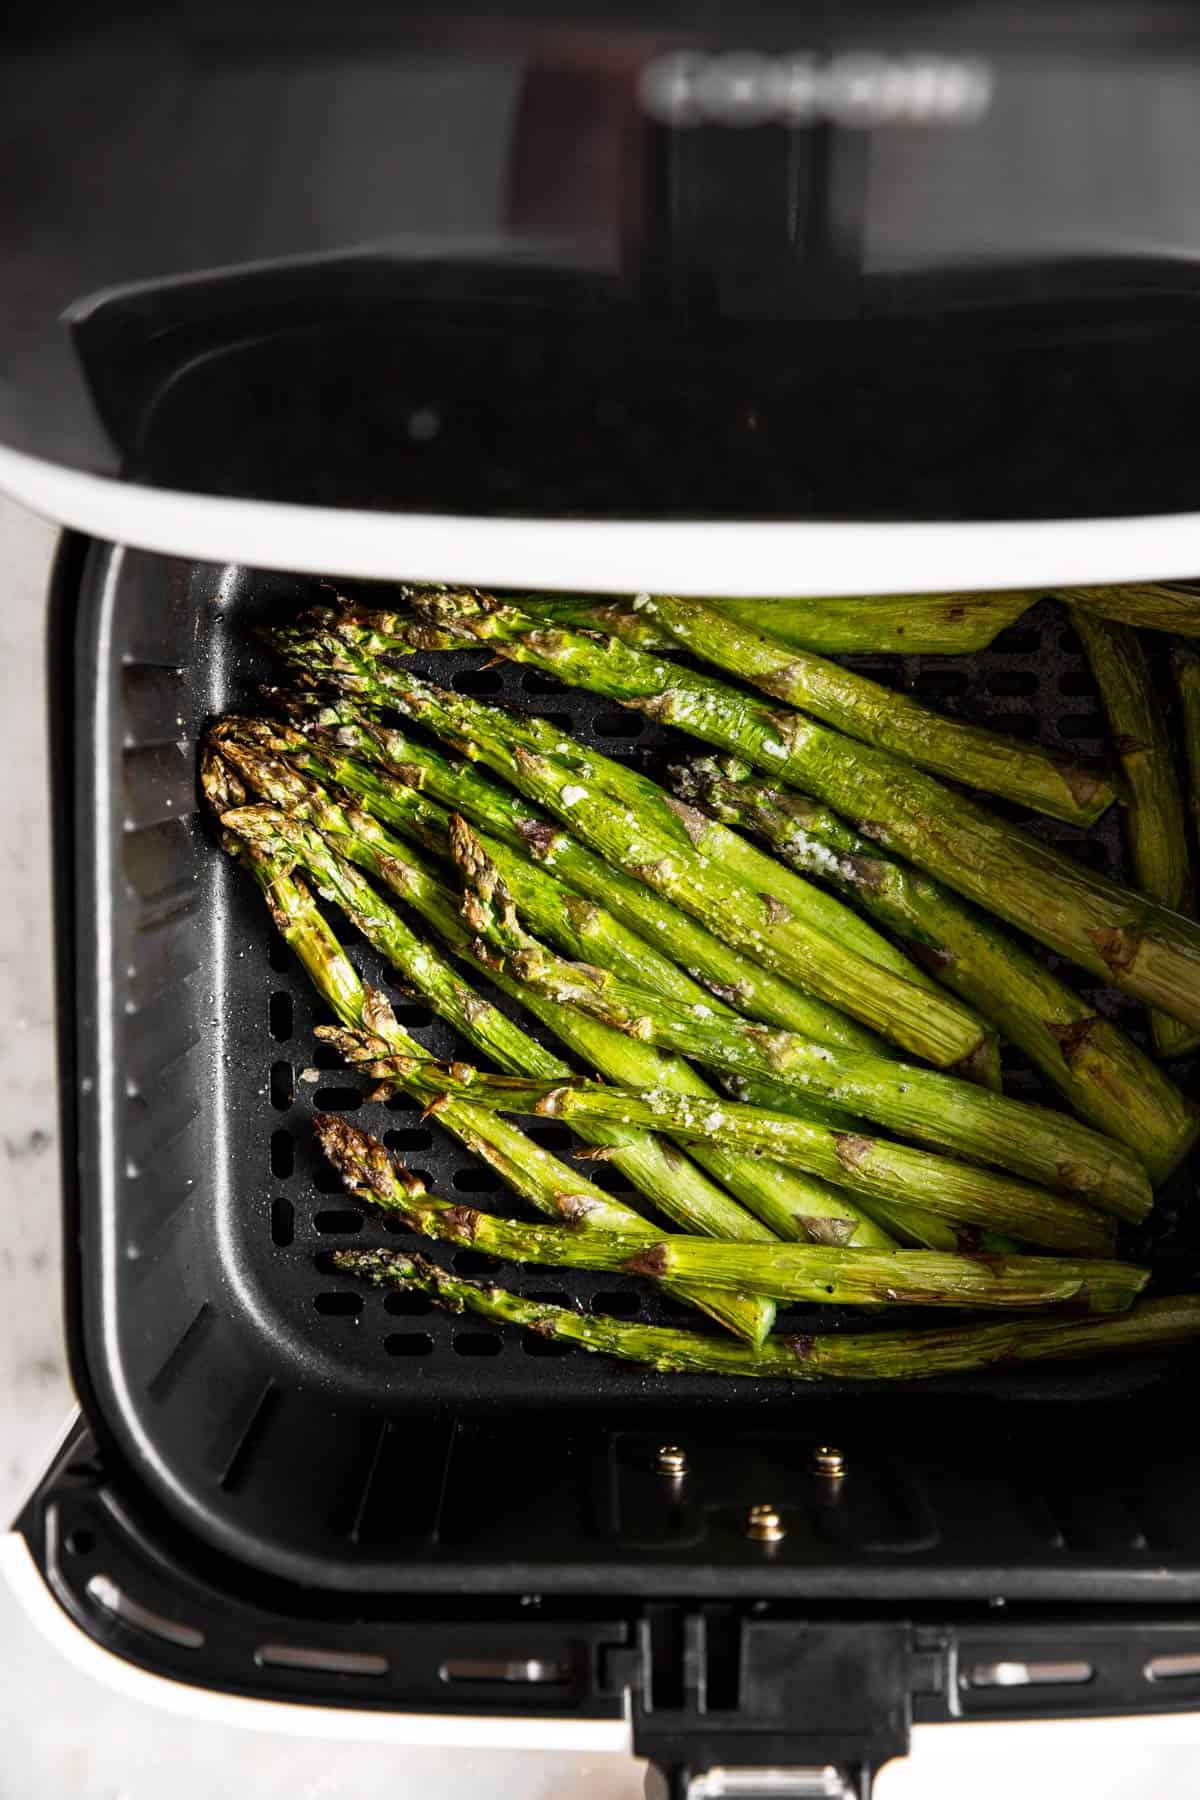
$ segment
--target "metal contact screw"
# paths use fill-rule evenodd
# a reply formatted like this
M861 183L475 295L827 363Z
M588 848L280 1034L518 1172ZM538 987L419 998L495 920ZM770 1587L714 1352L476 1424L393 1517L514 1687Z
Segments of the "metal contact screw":
M822 1477L836 1479L842 1477L845 1471L845 1460L842 1451L834 1446L822 1445L814 1450L811 1464L813 1473Z
M672 1477L681 1477L687 1473L687 1457L683 1448L674 1444L664 1444L658 1448L655 1458L655 1469L660 1474Z
M767 1543L779 1542L785 1535L785 1529L778 1511L770 1504L759 1504L751 1507L747 1516L746 1535L755 1541Z

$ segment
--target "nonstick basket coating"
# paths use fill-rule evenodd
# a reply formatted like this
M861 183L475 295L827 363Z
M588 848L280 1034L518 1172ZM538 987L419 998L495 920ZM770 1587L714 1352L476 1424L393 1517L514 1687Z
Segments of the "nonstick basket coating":
M273 671L251 628L321 598L316 581L93 546L64 627L65 828L70 830L72 1015L64 1020L78 1156L68 1193L77 1227L75 1363L93 1425L157 1497L206 1540L263 1570L331 1588L599 1586L623 1574L645 1590L762 1588L770 1592L933 1592L941 1579L963 1590L1065 1593L1086 1568L1138 1591L1147 1556L1194 1563L1196 1455L1178 1429L1184 1357L1162 1353L1119 1364L1001 1372L899 1389L668 1378L435 1311L418 1297L365 1292L327 1269L336 1246L413 1243L351 1206L312 1145L311 1108L345 1112L390 1143L441 1192L490 1205L499 1183L411 1103L363 1104L361 1086L313 1041L320 1011L250 882L221 852L196 800L195 751L204 723L221 710L255 705L256 683ZM855 666L963 715L1084 753L1102 754L1103 727L1093 686L1061 609L1046 601L979 656L855 658ZM647 720L484 655L417 658L416 667L467 690L547 714L606 751L659 770L683 740ZM860 1448L839 1519L813 1513L766 1567L730 1522L751 1501L797 1492L810 1444L831 1433ZM1180 1174L1131 1248L1155 1257L1162 1287L1193 1285L1198 1243L1191 1172ZM610 1277L535 1269L511 1274L520 1291L628 1316L672 1318L682 1309ZM647 1446L688 1428L697 1447L691 1502L667 1515L645 1476ZM343 937L363 974L394 993L402 1022L440 1055L456 1042L347 929ZM1161 1443L1153 1523L1119 1437L1150 1432L1159 1413L1172 1422ZM1103 868L1121 868L1118 819L1112 815L1087 837L1045 821L1036 828ZM1095 1003L1140 1033L1140 1009L1105 989ZM493 1268L478 1253L441 1249L464 1274ZM530 1134L565 1151L567 1131L546 1122ZM820 1309L787 1308L780 1322L806 1330ZM1010 1091L1036 1095L1033 1074L1013 1068ZM602 1164L589 1172L617 1194L630 1190ZM824 1310L821 1326L863 1324Z

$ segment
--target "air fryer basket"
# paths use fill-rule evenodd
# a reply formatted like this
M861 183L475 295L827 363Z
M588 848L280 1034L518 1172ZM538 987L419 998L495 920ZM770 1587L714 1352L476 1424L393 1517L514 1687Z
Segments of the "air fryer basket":
M316 581L92 546L66 628L61 713L73 818L72 1016L66 1020L77 1156L69 1199L76 1227L74 1359L89 1418L108 1451L188 1532L262 1573L341 1593L386 1591L888 1598L1177 1599L1200 1596L1200 1450L1194 1424L1194 1358L1164 1353L1116 1364L1003 1372L924 1385L810 1387L665 1377L431 1311L419 1297L364 1292L327 1270L338 1245L411 1242L351 1207L313 1149L311 1107L351 1112L448 1192L489 1201L497 1183L408 1101L363 1105L357 1083L313 1045L319 1011L294 960L273 933L257 891L220 851L197 805L194 751L207 718L249 704L270 665L251 627L320 597ZM977 657L856 659L856 665L964 715L1085 752L1102 750L1095 692L1061 610L1047 601ZM660 765L671 733L513 665L484 669L482 656L452 662L455 685L552 715L608 752ZM1164 1288L1195 1282L1194 1174L1181 1173L1132 1249L1154 1254ZM602 1277L547 1270L515 1273L520 1290L627 1313L669 1317L671 1305ZM682 1498L652 1475L652 1448L665 1436L687 1442L691 1472ZM746 1506L767 1498L785 1513L788 1537L768 1552L744 1536ZM833 1438L849 1472L831 1495L807 1474L813 1444ZM433 1050L450 1050L449 1032L397 993L399 1017ZM1081 849L1099 865L1119 867L1118 822L1110 816ZM363 973L397 992L372 952L346 935ZM1105 992L1100 1003L1140 1031L1138 1009ZM531 1128L555 1149L569 1141L559 1125ZM464 1273L491 1267L473 1251L456 1253ZM426 657L417 666L444 677L446 658ZM1038 827L1060 842L1078 834L1048 822ZM1016 1076L1013 1091L1035 1093L1032 1075Z

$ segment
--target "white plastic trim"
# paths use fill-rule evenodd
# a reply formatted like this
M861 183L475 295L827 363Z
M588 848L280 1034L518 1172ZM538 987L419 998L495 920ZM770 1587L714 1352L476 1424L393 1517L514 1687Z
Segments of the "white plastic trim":
M0 1577L46 1642L80 1674L133 1701L202 1722L316 1739L386 1742L406 1746L589 1753L632 1753L629 1719L603 1720L536 1718L492 1718L454 1713L432 1715L297 1705L218 1693L156 1676L110 1653L80 1630L52 1596L21 1535L11 1531L0 1538Z
M0 447L0 486L32 510L99 538L189 558L352 577L458 581L480 585L629 593L645 589L684 594L779 595L921 592L1193 577L1200 573L1200 512L1097 520L1068 519L1019 523L766 523L525 520L353 511L214 497L140 486L77 471Z
M629 1721L497 1720L465 1715L409 1715L286 1704L215 1693L152 1675L109 1653L78 1629L50 1594L23 1538L14 1532L0 1535L0 1578L42 1637L76 1672L133 1701L203 1723L334 1741L374 1741L428 1747L632 1754ZM938 1800L962 1793L963 1757L969 1753L973 1770L990 1757L1021 1759L1022 1767L1068 1763L1077 1772L1090 1766L1087 1759L1133 1749L1148 1758L1170 1752L1200 1760L1200 1712L1087 1719L1024 1721L993 1720L914 1725L910 1757L888 1765L877 1778L879 1800Z

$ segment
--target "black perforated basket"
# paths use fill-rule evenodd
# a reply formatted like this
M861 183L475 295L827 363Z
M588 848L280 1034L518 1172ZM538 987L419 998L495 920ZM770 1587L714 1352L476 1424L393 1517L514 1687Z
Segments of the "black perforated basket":
M1137 1599L1153 1573L1158 1599L1200 1596L1200 1448L1194 1440L1193 1361L1170 1353L1094 1367L1002 1372L900 1389L743 1383L657 1375L431 1310L420 1297L363 1292L327 1270L336 1245L408 1242L349 1204L313 1150L311 1107L350 1111L447 1192L489 1202L497 1182L405 1100L372 1106L312 1040L318 1012L302 974L271 928L257 891L220 851L196 801L195 749L206 719L250 703L269 665L250 628L317 598L315 581L94 546L62 618L69 894L68 1101L78 1153L68 1178L76 1228L74 1362L95 1431L149 1499L195 1540L257 1572L332 1594L532 1592L930 1600L933 1595ZM1060 609L1047 601L978 657L860 659L859 666L966 716L1078 750L1100 752L1102 728L1090 679ZM609 752L659 766L672 740L654 725L511 665L482 669L482 658L425 659L427 672L553 717ZM1193 1278L1192 1174L1182 1173L1133 1248L1153 1256L1164 1286ZM671 1316L672 1304L606 1278L518 1270L519 1289L625 1315ZM851 1470L832 1508L805 1475L813 1444L834 1434ZM692 1467L685 1496L668 1499L650 1469L649 1448L683 1433ZM766 1497L785 1509L789 1534L769 1558L745 1538L745 1507ZM1112 816L1085 840L1061 825L1037 827L1100 866L1119 866L1118 822ZM401 1020L439 1053L453 1046L446 1029L397 995ZM347 941L363 972L386 987L390 976L359 940ZM1139 1010L1103 991L1095 1002L1140 1031ZM569 1143L561 1126L543 1123L532 1134L557 1150ZM460 1251L455 1266L473 1274L491 1265ZM1013 1070L1013 1092L1037 1092L1032 1076ZM596 1179L622 1192L621 1178L600 1165ZM296 1079L315 1063L317 1086Z

